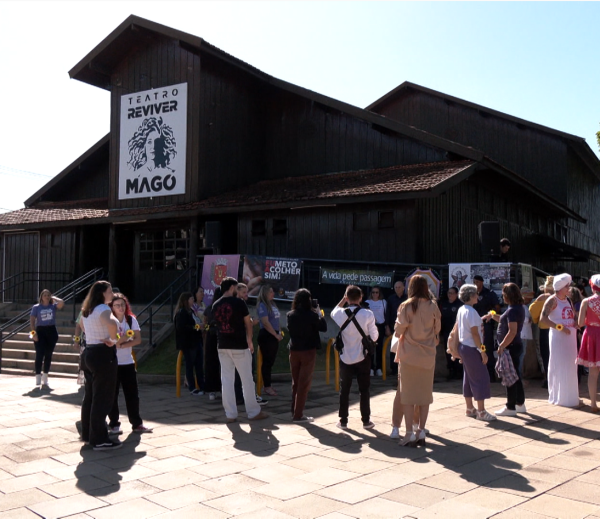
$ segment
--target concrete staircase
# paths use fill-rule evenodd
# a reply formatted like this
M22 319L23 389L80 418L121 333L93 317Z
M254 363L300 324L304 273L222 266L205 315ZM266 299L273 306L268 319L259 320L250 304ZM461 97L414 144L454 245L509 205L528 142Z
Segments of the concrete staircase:
M59 333L59 339L53 355L49 378L77 378L79 362L79 346L74 346L72 338L75 330L75 325L72 320L72 308L68 304L62 311L57 312L57 329ZM35 349L33 341L29 337L29 325L24 330L2 344L2 354L1 373L7 375L23 375L34 376ZM153 316L153 344L158 344L169 335L173 327L170 314L170 306L165 306ZM14 304L0 304L0 324L4 324L24 311L30 309L32 305ZM149 327L147 323L142 329L142 344L135 349L138 362L143 360L152 350L152 345L148 343L149 335ZM6 333L29 321L29 314L24 319L10 328ZM132 305L133 314L142 309L146 305Z

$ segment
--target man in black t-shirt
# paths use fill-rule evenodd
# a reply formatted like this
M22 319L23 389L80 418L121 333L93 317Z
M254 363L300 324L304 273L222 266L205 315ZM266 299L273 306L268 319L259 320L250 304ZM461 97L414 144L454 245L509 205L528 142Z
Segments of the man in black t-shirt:
M254 350L252 339L253 331L252 323L246 303L242 299L236 298L237 282L234 278L228 277L221 282L222 297L212 306L212 316L217 328L218 338L218 353L221 366L222 400L228 423L235 422L238 415L234 388L235 370L237 370L241 379L245 406L249 420L259 420L269 416L262 411L256 399L252 374L252 354Z
M447 290L447 298L440 300L439 305L441 316L441 326L439 347L446 353L447 343L448 337L454 326L456 321L458 310L463 304L458 298L458 288L452 287ZM445 353L448 371L448 379L456 379L463 378L463 369L458 359L452 360L451 354Z

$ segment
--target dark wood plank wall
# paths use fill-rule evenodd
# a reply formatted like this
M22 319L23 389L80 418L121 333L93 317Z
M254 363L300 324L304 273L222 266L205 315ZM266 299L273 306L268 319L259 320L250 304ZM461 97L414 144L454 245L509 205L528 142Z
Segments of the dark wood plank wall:
M238 226L239 253L291 257L410 263L416 261L416 238L418 234L415 217L415 201L403 201L394 203L345 205L331 208L316 208L312 210L283 210L240 215ZM394 229L378 229L378 215L379 211L393 211L395 224ZM265 219L267 224L266 236L252 236L252 220ZM273 219L287 219L287 233L282 236L273 236ZM354 230L354 216L355 212L367 214L368 222L366 229L359 231Z
M600 183L589 171L573 151L569 149L568 160L569 164L568 201L568 206L588 220L588 224L569 220L568 225L569 229L568 234L569 243L575 246L592 252L600 257Z
M263 178L265 166L264 109L263 95L260 91L259 81L229 64L210 56L203 56L198 105L199 112L197 128L199 135L199 174L197 188L197 196L201 199L253 183Z
M97 162L88 161L73 171L63 180L44 194L43 200L58 201L72 201L99 198L107 198L109 194L109 164L108 147L104 155L98 154Z
M75 268L77 260L77 234L76 229L45 230L40 232L40 272L69 273L73 278L75 275ZM53 291L57 290L66 284L64 281L60 280L56 277L52 277L52 281L48 281L44 286Z
M23 273L39 273L40 255L40 236L38 232L27 232L25 233L4 233L3 240L2 280ZM5 301L37 302L40 290L39 284L32 275L26 277L18 276L8 282L3 288L9 290L3 294Z
M286 91L273 91L267 100L266 144L268 165L267 178L277 178L382 167L400 164L413 164L446 160L446 155L443 151L372 125L366 121L355 117Z
M417 252L417 261L434 264L439 263L488 261L482 254L478 237L478 224L482 221L500 221L500 236L508 236L512 244L510 261L528 263L549 272L565 271L577 276L589 276L590 271L598 268L598 262L570 262L549 260L545 254L536 247L532 234L541 233L560 239L554 232L554 224L559 220L538 205L528 202L527 197L489 180L483 172L461 183L440 196L432 198L424 198L417 201L416 218L420 222ZM507 193L504 197L498 193Z
M388 102L378 111L387 117L394 119L482 151L489 157L516 172L536 185L542 190L563 203L567 203L567 143L559 137L537 131L510 121L504 120L466 106L421 92L410 90L401 96Z
M152 42L133 47L111 75L112 92L111 96L110 185L109 208L132 208L186 203L197 200L198 184L199 114L200 92L200 57L180 47L178 42L168 38L156 37ZM136 199L118 201L119 138L120 104L122 95L151 89L155 89L184 82L188 83L188 108L187 112L188 122L186 168L186 193L182 195Z

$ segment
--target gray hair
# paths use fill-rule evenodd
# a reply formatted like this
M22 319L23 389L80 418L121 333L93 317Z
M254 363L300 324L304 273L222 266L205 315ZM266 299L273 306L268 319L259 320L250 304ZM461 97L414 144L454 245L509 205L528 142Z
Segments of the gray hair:
M460 287L459 298L463 303L467 303L471 298L472 296L477 294L477 286L470 284L465 284Z

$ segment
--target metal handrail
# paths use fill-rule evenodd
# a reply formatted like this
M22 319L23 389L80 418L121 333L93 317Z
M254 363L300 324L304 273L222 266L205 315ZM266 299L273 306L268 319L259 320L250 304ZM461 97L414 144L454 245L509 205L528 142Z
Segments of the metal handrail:
M172 319L175 304L175 300L179 295L179 291L185 286L191 284L192 268L187 268L136 315L140 328L148 324L149 330L149 334L148 343L154 348L153 318L155 314L161 310L165 305L170 304L170 314ZM148 312L148 316L142 320L141 316Z
M71 272L42 272L32 271L30 272L26 271L24 272L19 272L0 281L2 287L0 290L0 295L4 301L5 297L5 294L11 290L13 290L13 296L15 289L26 283L38 283L38 289L40 283L47 282L62 283L66 281L65 279L61 279L58 277L67 278L68 280L72 280L73 276ZM20 277L24 278L19 281L15 281L11 286L5 286L10 280L15 280Z
M102 277L103 269L97 268L85 274L79 278L63 287L53 294L62 298L67 303L72 297L73 301L74 315L75 313L75 301L77 296L88 289L96 281ZM31 314L31 309L27 309L1 326L0 327L0 344L10 339L27 327L30 322L27 320L6 335L4 335L5 330L14 325L26 317Z

